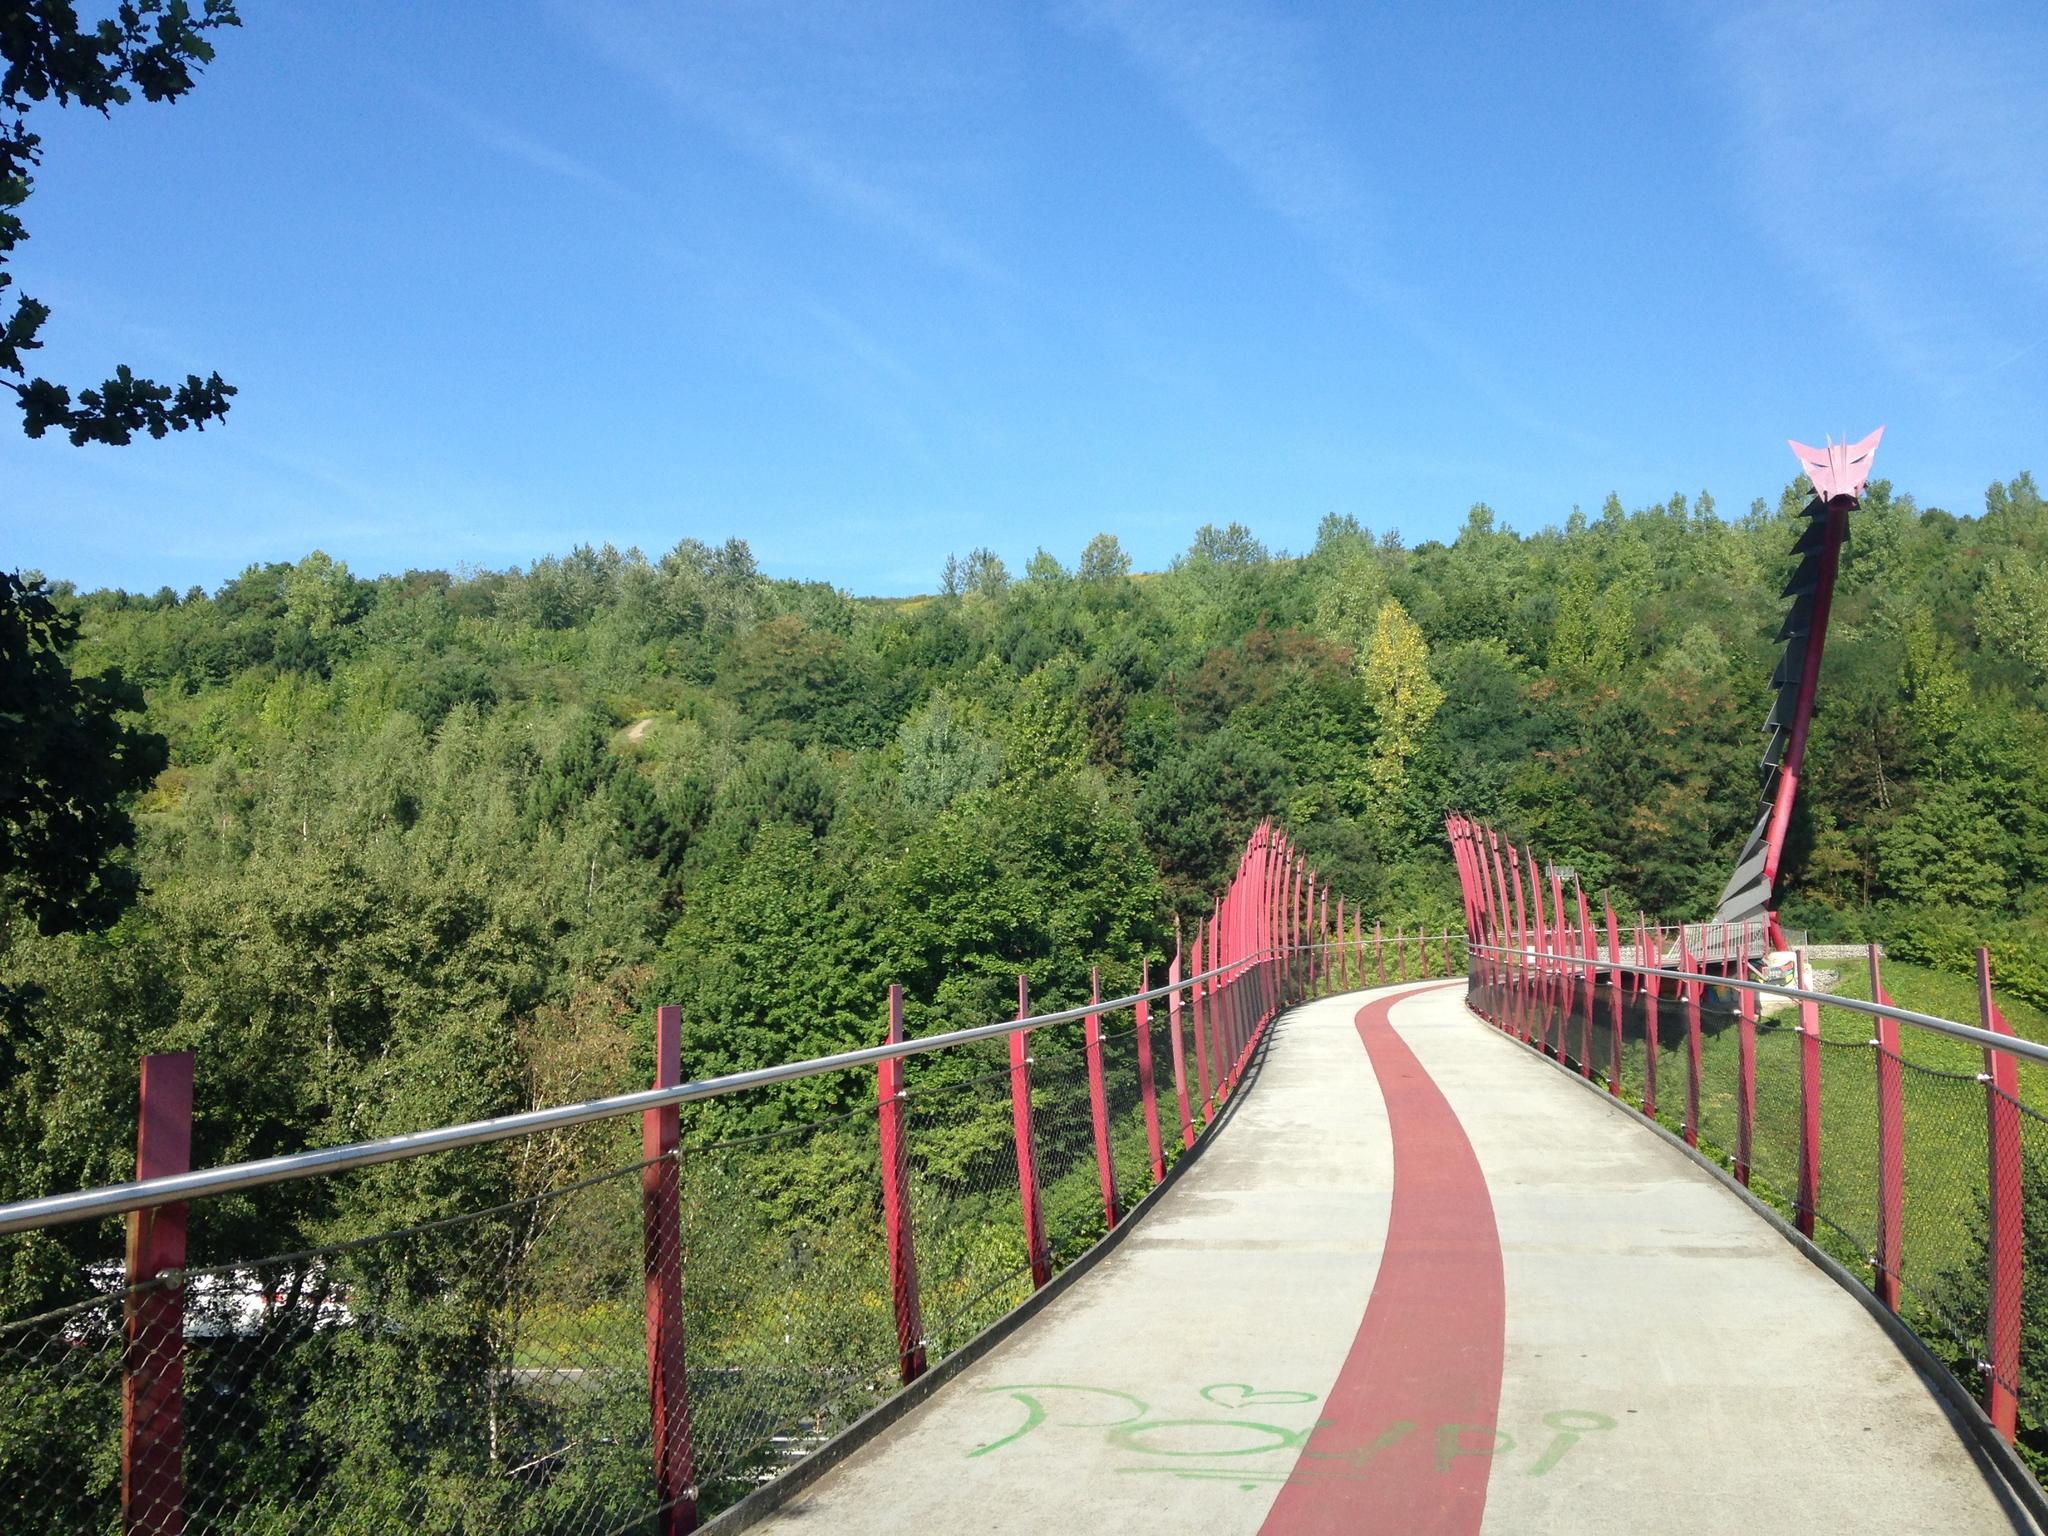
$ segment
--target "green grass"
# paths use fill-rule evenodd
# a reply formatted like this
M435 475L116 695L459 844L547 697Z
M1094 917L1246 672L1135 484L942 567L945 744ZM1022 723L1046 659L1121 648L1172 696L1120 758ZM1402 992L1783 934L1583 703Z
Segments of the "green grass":
M1980 1024L1978 990L1974 979L1913 964L1887 960L1880 967L1886 988L1896 1006L1974 1026ZM1982 1070L1982 1050L1966 1042L1908 1025L1900 1025L1900 1055L1907 1061L1941 1070L1976 1073ZM2048 1044L2048 1014L2031 1003L1998 995L1997 1002L2010 1029L2023 1038ZM1822 1038L1855 1041L1871 1039L1874 1033L1872 1017L1846 1009L1821 1009ZM1868 963L1859 960L1825 963L1827 969L1839 969L1840 977L1830 991L1863 1000L1871 999ZM2022 1100L2048 1109L2048 1068L2021 1062Z

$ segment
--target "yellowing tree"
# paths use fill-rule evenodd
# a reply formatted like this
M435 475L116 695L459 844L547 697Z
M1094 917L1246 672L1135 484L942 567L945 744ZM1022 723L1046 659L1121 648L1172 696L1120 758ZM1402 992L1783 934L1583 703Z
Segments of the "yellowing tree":
M1405 791L1408 767L1445 696L1429 671L1427 640L1398 600L1389 598L1378 610L1372 642L1363 661L1363 675L1379 731L1369 769L1373 785L1383 802L1397 802Z

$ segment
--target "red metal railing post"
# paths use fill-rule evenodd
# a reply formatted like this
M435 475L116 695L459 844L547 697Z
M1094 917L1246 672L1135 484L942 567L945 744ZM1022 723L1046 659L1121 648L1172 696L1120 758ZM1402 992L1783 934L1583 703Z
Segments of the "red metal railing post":
M1216 975L1207 984L1209 993L1207 1015L1212 1035L1212 1080L1219 1109L1226 1102L1230 1088L1231 1058L1228 1046L1228 999L1223 976ZM1207 963L1212 972L1225 966L1221 908L1210 918Z
M1594 1020L1591 959L1594 953L1590 946L1590 927L1582 921L1570 934L1573 973L1567 984L1578 999L1581 1016L1581 1055L1584 1075L1590 1080L1596 1078L1592 1064L1594 1053L1593 1038Z
M1704 983L1683 981L1680 986L1685 995L1687 1023L1687 1099L1684 1132L1689 1146L1697 1147L1700 1110L1702 1067L1701 1036L1701 1004ZM1697 974L1702 962L1696 962L1690 954L1681 928L1680 949L1680 970ZM1654 988L1658 978L1653 974L1650 979Z
M1036 1165L1031 1095L1031 1060L1028 1047L1028 1030L1020 1028L1010 1034L1011 1090L1013 1113L1013 1132L1024 1232L1034 1289L1043 1287L1051 1278L1050 1257L1041 1204ZM1018 982L1018 1019L1029 1017L1028 978L1020 974Z
M1989 1047L1984 1051L1987 1106L1987 1186L1990 1223L1988 1250L1989 1273L1987 1414L2009 1444L2016 1438L2017 1394L2021 1365L2022 1317L2024 1277L2022 1143L2019 1117L2016 1058L2009 1052ZM1992 996L1988 948L1977 950L1981 1028L2004 1036L2012 1033Z
M908 1147L904 1121L906 1099L903 1058L890 1058L878 1063L878 1105L882 1192L888 1260L897 1331L900 1379L905 1386L925 1371L927 1363L909 1192ZM888 995L887 1044L904 1040L903 988L891 983Z
M1518 851L1510 841L1506 846L1510 883L1513 894L1514 929L1514 965L1511 980L1514 995L1518 1037L1527 1043L1533 1035L1529 993L1530 987L1529 964L1529 919L1525 906Z
M1553 953L1552 966L1553 985L1559 1005L1559 1033L1558 1052L1561 1059L1565 1057L1568 1047L1572 979L1567 968L1571 945L1562 893L1561 876L1553 860L1549 870L1553 919L1551 932ZM1582 1075L1590 1079L1590 1063L1585 1060L1587 1053L1583 1039L1580 1052Z
M1300 904L1297 923L1297 971L1299 1000L1304 1002L1313 1000L1313 950L1309 947L1312 941L1311 931L1313 920L1315 874L1303 864L1299 896Z
M1894 1313L1899 1307L1903 1252L1902 1235L1903 1205L1903 1103L1898 1021L1878 1016L1876 1046L1878 1147L1878 1251L1875 1257L1877 1293ZM1892 1003L1882 984L1879 945L1871 943L1868 949L1872 1000L1888 1006Z
M1536 989L1539 1005L1539 1030L1548 1047L1561 1062L1566 1058L1566 1023L1558 1014L1556 1007L1555 966L1554 956L1557 937L1555 929L1548 927L1548 916L1543 910L1540 883L1535 896L1535 908L1544 925L1537 942L1535 959Z
M184 1333L184 1284L182 1277L154 1284L161 1275L177 1275L185 1268L187 1208L182 1202L132 1212L127 1219L126 1279L129 1290L125 1305L126 1347L123 1372L121 1462L122 1529L127 1536L178 1536L183 1531ZM192 1052L147 1054L141 1062L136 1171L138 1181L190 1171L194 1064Z
M685 1536L697 1527L695 1474L685 1354L679 1165L679 1109L672 1105L644 1111L642 1189L646 1328L654 1476L657 1505L655 1527L660 1536ZM681 1084L681 1009L667 1004L656 1009L654 1085L657 1089Z
M1194 1038L1200 1105L1204 1129L1213 1121L1215 1110L1211 1087L1203 982L1190 979L1190 1024ZM1190 964L1191 977L1200 977L1206 964L1203 946L1204 923L1195 923Z
M1656 1116L1660 1025L1659 1014L1659 987L1657 978L1636 976L1637 990L1641 995L1645 1012L1645 1074L1643 1112L1652 1118ZM1640 919L1636 931L1636 964L1645 964L1648 950ZM1622 976L1617 972L1615 983L1617 1008L1621 1001ZM1652 964L1661 964L1661 953Z
M1611 1061L1611 1092L1619 1097L1622 1089L1624 1051L1623 1036L1624 1032L1617 919L1610 902L1603 902L1609 954ZM1654 1089L1650 1086L1652 1079L1646 1076L1645 1102L1654 1103ZM1646 1050L1646 1071L1654 1073L1654 1049ZM1593 936L1590 950L1597 954L1597 936Z
M1221 1008L1221 1045L1225 1053L1224 1086L1234 1092L1242 1059L1243 992L1239 985L1236 902L1234 887L1218 911L1218 952L1226 969L1218 984Z
M1376 918L1373 938L1376 969L1376 984L1383 986L1386 982L1386 972L1384 952L1383 922Z
M1591 1059L1595 1008L1598 943L1588 901L1582 885L1575 879L1575 896L1579 918L1577 952L1580 956L1581 995L1584 1014L1584 1035L1586 1056ZM1609 1087L1611 1095L1619 1096L1621 1059L1618 1036L1613 1042L1610 1064Z
M1300 1000L1298 981L1301 871L1298 857L1290 847L1285 873L1281 923L1283 1006L1289 1008L1296 1006Z
M1117 1186L1110 1144L1100 1014L1092 1011L1085 1016L1084 1036L1091 1116L1106 1228L1114 1228L1120 1216ZM1100 1003L1099 968L1091 968L1091 1003Z
M1566 1027L1571 1019L1571 974L1567 969L1567 957L1571 952L1571 934L1565 933L1565 877L1557 871L1555 861L1550 866L1550 912L1552 916L1550 927L1550 976L1559 996L1559 1030L1556 1034L1556 1052L1563 1057L1570 1035ZM1539 890L1535 899L1543 899ZM1587 1078L1594 1074L1587 1070Z
M1306 903L1303 919L1303 980L1305 1000L1313 1000L1318 996L1319 952L1315 947L1317 936L1317 909L1319 877L1316 871L1308 870L1306 877Z
M1330 935L1330 904L1327 884L1323 888L1318 916L1317 941L1322 983L1322 995L1329 996L1333 991L1332 951L1329 946Z
M1755 1116L1755 1087L1757 1032L1756 994L1740 988L1738 998L1737 1145L1735 1151L1735 1176L1739 1183L1748 1186L1752 1169Z
M1220 1111L1227 1099L1228 1055L1224 1044L1218 978L1212 975L1200 985L1203 996L1202 1020L1206 1030L1209 1073L1210 1101L1216 1113ZM1216 926L1213 917L1203 923L1204 943L1202 958L1204 970L1214 971L1218 968L1220 948L1217 943Z
M1519 1012L1515 998L1515 978L1519 971L1519 912L1509 904L1507 871L1503 863L1500 841L1490 825L1486 829L1486 845L1489 852L1496 907L1496 945L1513 946L1512 964L1507 957L1496 956L1498 970L1496 980L1501 991L1503 1010L1510 1031L1519 1034Z
M1294 857L1290 847L1282 866L1279 883L1277 940L1279 951L1277 974L1279 985L1279 1006L1284 1010L1295 1005L1296 999L1294 986L1296 898L1295 886L1296 870Z
M1321 914L1322 890L1319 873L1311 871L1309 877L1309 894L1304 935L1304 959L1306 970L1308 997L1312 1001L1322 995L1323 952L1319 946L1324 935Z
M1249 1035L1246 1005L1247 999L1242 966L1241 923L1237 891L1234 887L1224 913L1224 953L1230 969L1222 984L1224 988L1229 1052L1229 1085L1234 1092L1242 1071Z
M1165 1169L1161 1131L1157 1105L1154 1064L1152 1047L1149 1000L1141 999L1135 1006L1135 1017L1139 1081L1152 1175L1155 1186L1163 1180ZM1149 959L1141 964L1140 992L1149 991Z
M1550 947L1546 930L1539 874L1532 855L1526 858L1526 870L1531 896L1530 909L1534 934L1534 952L1531 958L1531 1000L1535 1010L1534 1026L1540 1049L1548 1052L1551 1048L1548 974L1549 968L1547 956Z
M1303 863L1300 867L1297 883L1296 938L1295 970L1297 1001L1312 1001L1311 952L1308 947L1313 906L1313 872Z
M1332 941L1337 947L1331 951L1337 976L1337 991L1351 990L1351 979L1347 955L1343 947L1346 905L1345 899L1340 896L1337 905L1336 921Z
M1257 1040L1271 1011L1268 996L1268 970L1266 959L1271 940L1270 878L1272 861L1270 849L1262 843L1260 859L1251 890L1247 918L1252 953L1248 958L1254 1003L1253 1040ZM1264 837L1263 827L1259 836Z
M1192 1148L1196 1139L1192 1121L1184 1044L1181 985L1183 971L1177 924L1176 950L1168 971L1169 1039L1179 1120L1183 1149Z
M1819 1005L1802 999L1799 1005L1801 1057L1800 1061L1801 1117L1799 1188L1795 1206L1795 1221L1800 1231L1809 1237L1813 1235L1817 1210L1821 1152L1821 1079ZM1798 953L1798 984L1803 991L1811 989L1811 975L1803 947ZM1745 956L1747 949L1747 931L1745 926Z
M1497 1012L1492 1005L1490 974L1475 944L1498 942L1493 933L1485 890L1485 877L1478 840L1469 821L1459 818L1460 842L1467 903L1466 932L1466 973L1468 1002L1484 1018L1498 1026Z
M1234 1092L1241 1073L1247 1037L1245 1005L1246 997L1242 982L1241 952L1238 942L1238 918L1234 895L1218 918L1221 931L1221 952L1228 970L1218 983L1223 993L1225 1036L1228 1052L1228 1085Z

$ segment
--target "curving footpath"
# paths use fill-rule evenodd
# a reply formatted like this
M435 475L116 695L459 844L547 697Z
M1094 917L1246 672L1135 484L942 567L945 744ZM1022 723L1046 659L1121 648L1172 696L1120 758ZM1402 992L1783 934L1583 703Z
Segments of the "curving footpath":
M1278 1023L1255 1088L1194 1167L1070 1290L762 1523L777 1531L968 1533L1134 1531L1414 1533L1939 1532L2033 1531L1983 1470L1946 1408L1863 1308L1727 1189L1676 1150L1466 1013L1461 982L1348 994L1297 1008Z

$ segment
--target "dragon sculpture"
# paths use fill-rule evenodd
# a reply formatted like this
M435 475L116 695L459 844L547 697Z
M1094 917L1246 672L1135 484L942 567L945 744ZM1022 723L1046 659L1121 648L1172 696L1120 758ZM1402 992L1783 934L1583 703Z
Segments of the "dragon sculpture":
M1764 918L1774 948L1785 944L1772 902L1810 726L1842 546L1849 536L1849 513L1859 505L1884 428L1880 427L1859 442L1818 447L1789 443L1813 489L1801 515L1808 523L1791 550L1799 561L1781 594L1792 602L1776 638L1785 645L1771 679L1776 698L1763 726L1766 742L1760 766L1761 814L1741 850L1713 919L1719 924Z

